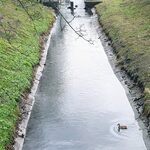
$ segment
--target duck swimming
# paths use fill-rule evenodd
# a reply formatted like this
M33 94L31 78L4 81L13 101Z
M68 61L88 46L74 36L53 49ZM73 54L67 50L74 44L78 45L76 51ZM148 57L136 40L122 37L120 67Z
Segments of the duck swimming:
M120 132L120 129L127 129L127 126L125 125L120 125L120 123L117 124L118 128L118 132Z

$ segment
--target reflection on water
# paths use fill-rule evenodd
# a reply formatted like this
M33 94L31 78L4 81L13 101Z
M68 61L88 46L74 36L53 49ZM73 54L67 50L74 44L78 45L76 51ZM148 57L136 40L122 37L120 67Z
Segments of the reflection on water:
M29 124L23 150L146 150L142 137L142 134L136 121L135 122L134 114L129 103L124 90L122 86L114 74L109 63L101 43L98 38L100 36L97 34L98 28L97 18L96 15L90 17L84 11L84 4L80 1L74 1L79 5L74 14L81 17L77 17L70 23L76 29L78 29L80 25L86 34L86 38L90 38L94 41L94 45L92 45L76 35L67 25L61 33L59 18L53 34L50 47L45 70L36 96L36 100ZM117 132L117 123L125 124L128 126L128 130L121 130L121 132ZM64 10L67 19L71 20L72 16L69 14L69 10L62 9Z

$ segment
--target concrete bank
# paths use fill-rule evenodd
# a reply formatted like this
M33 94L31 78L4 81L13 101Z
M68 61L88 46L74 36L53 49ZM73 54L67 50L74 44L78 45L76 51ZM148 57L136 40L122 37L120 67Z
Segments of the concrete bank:
M18 131L18 134L16 138L15 137L15 142L14 146L13 146L15 150L22 150L23 145L24 143L24 139L26 135L26 132L27 128L31 113L35 100L35 95L40 81L45 64L48 50L50 44L51 36L53 31L53 27L51 31L50 29L48 36L44 37L44 42L43 49L41 55L41 59L39 63L39 67L38 65L35 72L35 76L34 78L32 87L30 92L26 100L21 103L23 103L23 107L22 120L18 126L17 133ZM55 24L54 25L55 27Z
M11 149L14 141L15 136L16 126L21 119L20 115L21 113L19 110L21 100L26 98L26 94L30 90L34 76L34 72L35 68L39 63L41 57L40 56L41 44L40 37L46 33L52 26L55 20L52 9L43 6L36 1L28 1L30 0L22 1L2 0L0 3L0 64L0 150Z

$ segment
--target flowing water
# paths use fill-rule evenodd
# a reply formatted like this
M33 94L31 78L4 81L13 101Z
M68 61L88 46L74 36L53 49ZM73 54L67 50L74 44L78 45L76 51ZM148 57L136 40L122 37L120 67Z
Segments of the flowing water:
M110 65L101 42L100 42L98 33L99 27L96 15L90 16L85 12L83 2L79 0L75 3L79 5L75 12L76 19L75 17L71 24L74 28L82 33L87 40L91 38L95 45L93 45L79 37L68 25L64 26L64 22L58 17L55 27L54 27L45 69L36 95L36 100L29 123L24 145L23 150L146 150L142 135L142 132L134 116L134 113L127 98L125 91L115 75ZM61 10L69 22L72 18L70 10L64 8ZM117 122L128 126L128 130L122 130L118 133L117 126ZM62 32L61 27L64 27Z

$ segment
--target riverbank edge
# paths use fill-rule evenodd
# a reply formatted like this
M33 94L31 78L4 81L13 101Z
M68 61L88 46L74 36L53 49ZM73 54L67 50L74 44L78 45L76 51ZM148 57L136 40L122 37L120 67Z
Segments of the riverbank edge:
M144 104L143 105L144 100L143 93L139 87L139 86L135 84L133 80L129 77L126 71L122 69L118 64L116 67L117 57L114 51L114 47L110 44L111 41L109 36L108 36L101 23L100 21L99 23L99 29L98 31L100 36L99 38L103 45L104 49L109 61L114 73L124 88L130 104L133 110L135 117L135 121L136 119L138 123L141 130L142 130L143 136L144 141L147 148L147 149L150 148L150 142L149 144L150 139L149 132L149 119L145 116L144 116L142 112L143 112ZM98 17L99 17L97 13L96 9L95 9L97 16Z
M112 43L112 40L108 33L106 28L104 28L104 27L99 17L100 17L95 7L95 12L97 15L98 20L99 24L99 29L98 31L100 36L99 38L101 41L111 66L116 76L121 83L124 88L130 104L134 112L135 118L137 121L141 130L142 130L143 136L144 141L147 148L148 149L150 149L150 142L149 144L150 138L150 119L144 112L144 105L145 93L137 83L136 84L129 75L127 71L127 70L121 68L123 67L117 64L117 58L118 60L115 50L114 52L115 48Z
M41 35L42 43L41 56L40 61L38 66L34 69L35 71L33 72L34 76L32 83L32 86L28 94L27 92L26 95L27 95L25 100L21 102L20 106L23 106L24 108L24 113L22 113L21 117L21 121L17 123L16 133L17 133L15 138L14 141L14 145L12 146L14 150L22 150L24 142L24 141L26 134L28 124L35 101L35 95L38 88L39 83L42 76L42 73L45 67L46 59L47 59L47 55L49 48L51 38L53 31L54 25L55 27L56 22L54 22L52 27L51 27L47 33L42 36ZM53 15L56 17L54 13Z
M105 26L104 27L103 20L101 18L101 14L99 13L103 10L98 11L98 5L95 7L96 13L98 16L98 20L101 27L103 31L108 39L106 41L110 47L111 46L113 48L112 50L116 57L117 62L116 65L121 68L119 69L124 72L133 83L133 86L137 86L140 90L141 96L137 98L136 98L132 101L136 102L136 105L138 105L138 112L143 119L141 120L149 120L147 121L146 122L146 126L150 133L150 130L150 101L149 99L150 91L149 87L144 84L141 79L136 77L139 76L133 72L126 67L124 67L121 63L120 65L120 61L117 55L117 50L116 52L117 47L113 43L113 37L111 37L109 33L110 29ZM124 63L126 63L125 61ZM139 104L140 102L140 106Z
M136 85L140 87L143 94L144 100L143 109L143 113L146 117L150 119L150 94L149 73L149 66L148 68L150 54L149 53L149 39L148 41L149 33L149 25L148 27L149 21L149 16L146 12L145 10L149 10L149 3L146 3L146 1L127 1L129 0L124 1L118 0L120 1L114 1L114 0L111 2L107 0L104 0L103 3L96 6L96 10L99 17L99 21L105 32L111 42L110 43L114 49L115 54L116 53L118 64L121 68L123 70L127 73L129 77L133 80Z

